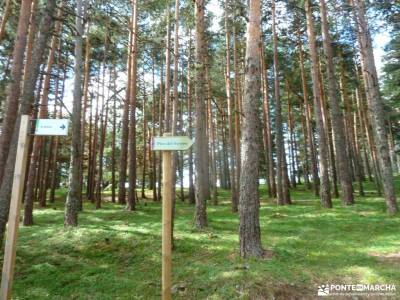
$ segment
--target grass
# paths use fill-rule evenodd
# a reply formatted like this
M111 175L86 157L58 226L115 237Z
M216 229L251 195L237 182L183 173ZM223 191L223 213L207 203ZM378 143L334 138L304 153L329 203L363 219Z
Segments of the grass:
M185 203L177 202L175 237L176 249L173 254L173 271L174 299L285 299L315 296L318 284L400 283L400 260L385 259L386 254L399 253L400 241L400 216L390 217L386 215L383 199L376 196L367 186L368 197L356 198L357 204L352 207L341 207L339 200L335 199L333 209L328 210L320 207L318 199L308 192L300 189L292 192L295 205L279 207L265 197L264 189L260 214L263 247L273 251L272 259L261 260L242 260L238 255L238 216L230 212L228 191L220 191L220 205L208 207L209 228L205 231L197 231L192 227L193 207ZM118 204L104 203L102 210L95 210L92 204L85 203L84 210L79 217L80 226L75 229L63 229L63 206L61 200L45 209L35 209L35 226L21 228L18 245L13 295L15 299L159 299L161 286L161 208L159 203L141 201L136 212L126 212Z

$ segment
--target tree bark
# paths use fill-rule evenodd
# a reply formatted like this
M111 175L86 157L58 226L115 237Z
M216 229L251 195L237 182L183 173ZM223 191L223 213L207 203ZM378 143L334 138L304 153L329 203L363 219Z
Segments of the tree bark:
M288 81L286 78L287 97L288 111L288 140L290 155L290 165L291 169L290 176L291 186L295 189L297 185L296 178L297 171L296 170L296 163L294 141L294 120L292 107L290 91Z
M328 107L326 102L324 82L324 79L322 71L321 62L317 56L317 59L319 63L318 67L318 71L320 84L320 98L322 113L324 128L326 135L327 141L329 148L330 169L332 181L333 191L333 198L339 198L339 190L337 182L337 171L335 155L335 147L333 141L333 133L331 119L328 112Z
M91 155L89 162L90 166L90 171L88 175L88 199L94 204L96 199L95 196L96 177L98 172L97 165L97 156L99 148L99 121L101 110L99 115L99 104L101 94L100 96L101 76L101 66L99 63L98 72L98 76L97 80L98 80L97 86L96 97L96 101L94 117L94 124L91 126L94 127L92 136Z
M191 72L192 64L191 66L192 52L192 37L190 32L189 34L189 43L188 54L187 77L187 103L188 109L187 107L188 115L188 133L190 138L193 139L193 117L192 112L193 108L192 101L192 83ZM195 204L195 190L193 178L194 171L193 166L193 146L189 150L189 156L188 160L189 168L189 191L188 200L189 204Z
M100 209L102 200L103 180L104 151L107 128L108 120L108 114L109 110L108 101L109 98L105 96L105 81L106 65L105 65L107 49L107 45L106 44L103 62L102 97L100 118L100 140L99 149L98 170L96 182L95 187L95 197L96 209ZM111 70L110 75L109 82L111 82ZM107 90L110 91L110 85Z
M276 21L275 4L275 0L272 0L272 23L273 41L273 45L274 77L275 106L276 140L276 145L277 167L277 201L279 205L290 204L290 195L288 183L286 178L287 174L286 163L286 158L283 133L282 115L281 111L280 88L279 68L278 55L278 42L276 30Z
M354 204L354 200L351 175L349 167L351 163L346 147L347 147L347 142L345 134L343 114L339 105L338 85L335 76L335 71L333 61L333 52L329 30L327 10L325 0L319 0L321 16L321 25L323 41L323 45L326 63L327 71L329 102L331 111L331 122L333 130L333 138L336 151L336 160L338 168L338 172L342 193L341 195L342 205L350 205Z
M240 145L241 129L241 115L242 109L241 105L242 101L242 92L240 84L239 63L239 53L237 35L236 30L236 26L233 26L233 42L234 50L233 48L234 72L234 90L233 111L235 120L234 122L235 128L234 130L235 136L234 140L235 144L235 181L230 185L235 184L236 186L237 198L239 198L240 186L241 162L241 150Z
M262 42L260 52L261 50L261 71L263 98L263 115L264 127L263 125L264 138L265 156L267 168L267 178L268 192L270 197L276 197L276 192L275 169L273 157L273 146L271 132L271 127L270 104L268 85L268 73L264 55L264 47Z
M259 138L261 131L258 108L260 104L261 94L261 84L260 80L261 76L259 47L261 34L261 6L259 0L250 0L249 7L249 20L247 26L247 32L245 76L243 111L244 117L242 123L241 153L243 153L241 164L240 191L239 206L239 232L240 254L243 257L261 257L263 253L261 242L261 238L259 218L259 157L261 147Z
M86 133L86 115L88 104L89 91L90 75L90 67L91 49L89 33L90 31L90 24L87 24L86 34L85 47L85 55L84 72L83 95L83 103L81 133L81 138L82 152L83 162L85 159L85 155ZM82 190L83 184L83 167L82 165L81 179L80 184ZM90 162L89 158L87 172L89 177L91 169ZM83 202L81 197L79 205L80 212L83 208ZM90 149L89 150L89 156L91 159ZM90 144L89 147L90 148Z
M161 136L163 133L164 128L163 123L163 86L164 88L163 81L164 80L163 73L163 59L161 54L160 78L160 89L159 108L159 112L158 116L159 120L159 135ZM161 187L162 183L162 153L160 153L158 163L157 187L157 198L159 202L162 198L162 191Z
M307 30L309 42L312 66L312 72L311 72L313 84L314 113L315 113L317 132L319 144L318 152L319 150L320 168L321 179L320 192L321 205L326 208L331 208L332 204L330 192L329 173L329 165L328 161L329 149L324 128L323 115L320 97L320 81L318 67L318 63L315 32L310 0L305 0L305 6L307 21Z
M223 113L222 111L221 116L222 146L222 153L223 163L224 171L223 169L224 175L225 180L226 178L226 189L231 189L231 183L229 174L229 168L228 155L229 157L228 150L228 139L226 131L226 125L225 108L221 103L221 107L223 107Z
M57 136L55 139L55 146L53 154L54 154L53 161L52 174L50 186L51 190L50 195L50 202L53 203L55 202L55 191L57 186L58 170L58 159L59 139ZM62 83L62 86L60 95L56 94L57 95L56 99L64 99L65 85L67 68L65 63L64 68ZM62 118L62 104L60 103L59 117Z
M177 130L178 134L183 134L183 125L184 104L185 102L183 96L184 98L185 90L186 90L185 83L184 69L185 69L183 62L182 63L180 80L181 88L181 92L182 98L180 102L178 114L179 115L178 120L179 124L177 126ZM180 185L180 196L179 196L182 202L186 201L185 200L184 185L184 162L185 158L184 151L183 153L182 151L178 153L178 169Z
M235 130L233 122L234 104L234 99L232 99L231 90L231 65L230 42L230 30L228 24L228 0L225 0L225 28L226 50L226 73L225 77L226 89L227 104L228 112L228 121L229 143L230 155L229 159L230 177L230 182L237 183L236 174L237 176L236 167L237 169L236 161L236 157ZM238 209L238 186L235 184L231 184L231 199L232 211L237 213Z
M167 28L165 52L166 71L165 72L165 82L164 105L164 132L170 133L171 129L171 106L170 91L171 87L170 83L171 79L171 54L170 56L171 48L171 24L170 17L171 19L170 13L171 15L170 8L170 1L168 0L167 3L166 13L167 15Z
M196 111L195 115L196 119L195 130L195 137L196 139L194 147L195 155L195 182L196 186L195 191L196 201L194 222L196 227L201 229L207 226L206 204L209 186L208 149L208 144L206 132L207 123L206 120L206 97L205 92L206 88L205 69L207 46L205 35L205 0L198 0L195 4L196 50L196 55L195 59L196 63L196 71L195 100Z
M10 0L6 0L5 2L5 6L3 11L3 15L1 19L0 26L0 42L4 39L6 31L6 25L9 18L12 12L12 1Z
M363 102L360 98L356 101L360 101L358 103L360 107L360 109L362 120L363 125L365 130L367 143L372 163L373 180L379 196L381 196L381 175L380 175L376 149L371 127L370 120L367 115L367 111L365 100L365 98ZM366 161L368 162L368 158Z
M389 133L388 137L389 141L389 147L392 164L392 168L394 173L399 173L398 164L397 154L395 150L395 139L393 135L392 122L389 118L388 121L388 127Z
M307 189L311 190L313 188L312 187L309 176L310 174L310 168L309 159L310 155L308 147L308 139L306 126L306 122L305 113L306 115L305 109L303 104L301 107L301 114L302 132L304 139L303 148L304 146L304 161L302 165L303 167L303 175L306 186Z
M347 82L345 74L344 64L343 59L341 63L340 77L340 81L339 81L342 99L345 109L345 130L347 134L348 145L350 156L353 162L355 176L357 180L359 192L361 196L364 196L363 185L363 177L360 157L361 159L358 142L358 133L356 124L357 118L357 114L354 112L353 114L354 93L351 100L349 97L348 92Z
M127 210L132 211L136 209L136 108L137 86L137 32L138 34L137 25L138 9L137 0L132 0L132 10L133 14L132 23L132 51L131 86L129 120L129 184L128 193Z
M7 87L7 93L6 106L4 110L4 117L1 130L0 141L0 183L2 182L5 169L11 141L17 118L18 107L21 90L21 82L24 63L24 55L27 42L27 36L30 17L32 0L22 0L21 2L20 13L18 22L17 33L14 43L14 48L12 58L13 62L11 72L11 79Z
M174 50L173 54L174 58L173 83L173 93L172 110L171 131L173 136L177 135L178 109L178 103L179 99L178 88L179 49L179 0L175 0L175 9L174 32ZM177 168L179 167L178 155L177 151L172 153L172 229L171 233L172 243L174 244L173 238L174 234L174 226L176 199ZM170 51L169 47L167 47L166 51ZM168 70L170 65L167 62ZM169 15L169 6L167 9ZM168 30L170 29L168 23ZM167 46L169 43L167 40ZM168 90L168 96L169 94L169 88ZM168 102L165 103L168 105ZM167 80L169 82L168 77Z
M147 133L148 128L147 119L147 112L146 108L147 104L147 98L145 85L143 85L143 97L142 108L143 118L142 123L143 145L143 149L142 153L143 155L142 172L141 193L141 198L143 199L147 198L145 192L146 185L147 163L147 138L148 140ZM144 74L143 76L143 81L144 79Z
M81 85L82 81L82 66L83 62L82 53L83 17L83 2L86 0L77 0L76 13L76 20L75 53L74 76L73 104L72 119L72 140L69 185L69 189L65 205L65 214L64 225L67 227L78 225L78 213L82 190L80 189L81 185L82 158L81 135L81 123L82 89Z
M353 118L354 146L355 159L355 163L357 167L356 173L359 187L359 195L361 196L365 196L364 187L363 188L364 175L362 167L362 155L360 149L359 137L360 133L360 128L358 125L359 122L358 117L358 113L354 110L352 114Z
M299 53L299 58L301 77L303 95L304 105L304 110L306 129L306 133L305 137L310 150L311 166L312 177L313 181L313 186L316 197L319 193L320 181L318 173L318 166L316 157L317 155L315 148L313 131L311 111L309 100L307 85L307 81L306 74L304 66L304 61L303 46L300 34L300 29L298 26L297 30Z
M10 204L10 194L11 194L17 145L20 121L20 115L32 114L32 106L35 100L35 89L44 55L44 51L47 44L52 22L52 13L54 12L55 4L53 0L47 3L47 7L41 21L40 30L41 31L34 46L30 68L28 73L25 78L21 100L21 104L19 110L18 115L10 144L10 149L4 171L3 181L1 182L0 197L0 241L2 240L2 236L4 233L6 223L7 223Z
M50 195L49 202L54 204L54 196L52 199L52 179L57 171L57 159L58 145L59 141L58 140L58 136L52 136L50 140L49 158L48 181L46 184L46 197L47 195L47 189L51 188L50 189ZM54 90L54 102L52 118L55 119L57 118L57 114L59 95L59 90L61 79L60 72L61 50L61 40L58 46L57 65L57 69L55 85Z
M101 84L102 88L101 95L100 122L100 134L99 153L98 168L97 177L93 176L94 183L93 186L94 199L96 204L96 209L100 209L102 200L103 180L103 166L104 152L106 133L107 129L108 119L109 105L108 107L110 89L111 87L111 69L110 72L109 79L108 94L107 99L105 93L105 82L107 65L108 43L108 21L106 21L105 29L104 42L104 49L102 61L102 77ZM96 121L96 129L97 127L98 121ZM100 75L99 77L99 84L100 82ZM94 163L94 168L96 168L95 165ZM98 136L96 133L96 138ZM97 110L96 113L97 116Z
M132 55L133 35L132 29L130 29L129 43L128 47L127 68L127 81L126 94L124 104L122 119L121 147L120 159L119 166L119 178L118 201L119 204L126 204L126 184L127 172L128 150L129 124L129 108L130 104L131 84Z
M117 98L118 97L114 96L113 103L112 123L112 127L111 148L112 149L111 156L111 197L112 203L116 203L116 133L117 129L116 127L117 111L116 106ZM118 77L117 72L116 65L114 65L113 71L114 75L113 82L113 91L116 92L116 82Z
M359 88L356 88L355 93L358 122L360 134L359 139L360 137L360 145L362 145L363 150L362 150L364 158L364 166L366 170L368 177L369 181L371 182L373 181L371 169L369 162L367 142L366 138L365 127L363 120L363 115L360 96L360 92Z
M23 225L28 226L33 225L33 203L34 199L33 195L35 186L36 176L36 171L39 165L40 153L45 150L44 143L45 137L38 136L34 137L34 142L32 152L30 159L30 165L25 193L24 204L24 218ZM61 22L57 21L55 25L55 34L52 39L50 47L50 52L48 57L43 85L41 101L40 102L40 108L38 118L43 119L47 118L48 114L48 97L50 89L51 70L53 66L55 53L57 49L58 39L57 35L61 32ZM42 23L40 27L41 34L43 34L43 29L48 31L47 27L51 27L52 19L52 15L54 12L55 6L55 1L47 2L53 6L45 8L48 10L47 17L48 21L46 23ZM45 199L40 201L41 207L45 207ZM61 9L58 13L58 18L61 18Z
M39 22L39 15L37 7L38 5L38 0L33 0L32 3L31 8L31 12L29 24L29 29L28 33L26 50L25 59L25 63L23 77L23 83L26 82L27 77L29 68L31 67L32 61L33 50L35 37L36 37L37 29Z
M151 151L151 143L152 139L156 136L157 112L157 105L155 87L155 64L156 56L154 52L152 59L152 105L151 124L152 122L151 130L151 134L149 137L149 147L151 155L151 177L150 179L151 183L151 187L153 194L152 199L153 197L153 201L157 201L157 153L153 151Z
M210 157L210 181L211 199L214 205L218 204L217 187L216 164L216 160L215 162L216 157L215 148L216 141L215 140L215 128L213 114L212 101L211 86L211 82L209 76L208 66L206 66L207 95L208 117L209 143L210 145L209 159Z
M387 131L385 125L385 117L382 100L380 95L378 78L375 63L371 37L367 20L366 19L365 4L364 0L353 0L352 2L355 13L356 19L358 38L361 55L362 68L368 103L369 112L371 117L372 125L374 129L374 138L376 143L379 166L381 174L384 193L387 208L387 212L392 215L398 213L398 208L396 199L390 155L388 146Z

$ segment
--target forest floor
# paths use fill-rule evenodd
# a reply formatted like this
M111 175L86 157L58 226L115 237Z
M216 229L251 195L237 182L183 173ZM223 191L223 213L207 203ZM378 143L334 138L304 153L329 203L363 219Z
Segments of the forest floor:
M273 252L272 258L260 260L242 260L238 254L238 216L231 212L228 191L219 191L220 205L208 207L209 228L205 231L197 231L192 227L193 207L178 200L175 224L175 249L173 253L173 285L174 299L287 299L316 297L318 284L400 284L400 216L390 217L386 215L383 199L376 196L370 185L366 187L367 197L357 197L355 207L342 207L339 200L335 198L333 210L322 209L317 198L300 186L296 191L292 191L294 205L282 207L276 206L273 200L268 200L263 189L260 216L263 247ZM101 210L95 210L93 204L85 203L84 210L79 217L80 226L76 229L64 230L62 193L58 202L43 209L35 209L35 226L21 228L18 243L14 289L14 299L160 299L161 284L161 205L150 200L141 200L136 212L125 212L119 204L106 203ZM396 286L399 298L400 285ZM400 189L400 179L396 183Z

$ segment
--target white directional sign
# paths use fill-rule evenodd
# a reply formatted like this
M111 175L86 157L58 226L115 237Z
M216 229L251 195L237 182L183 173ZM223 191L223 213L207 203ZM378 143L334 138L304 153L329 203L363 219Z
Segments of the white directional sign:
M68 135L68 131L69 121L68 119L37 119L36 122L35 131L34 135L51 136L63 136Z
M152 141L152 150L155 151L163 151L161 150L167 151L182 150L186 150L190 148L193 144L194 142L189 137L185 136L165 136L163 137L154 137Z

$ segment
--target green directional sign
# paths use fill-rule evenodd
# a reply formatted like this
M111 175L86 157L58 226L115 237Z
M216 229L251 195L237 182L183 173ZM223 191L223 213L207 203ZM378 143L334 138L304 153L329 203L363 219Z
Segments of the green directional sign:
M154 137L152 141L152 150L155 151L167 151L182 150L186 150L190 148L193 144L194 142L189 137L185 136L165 136L163 137Z

